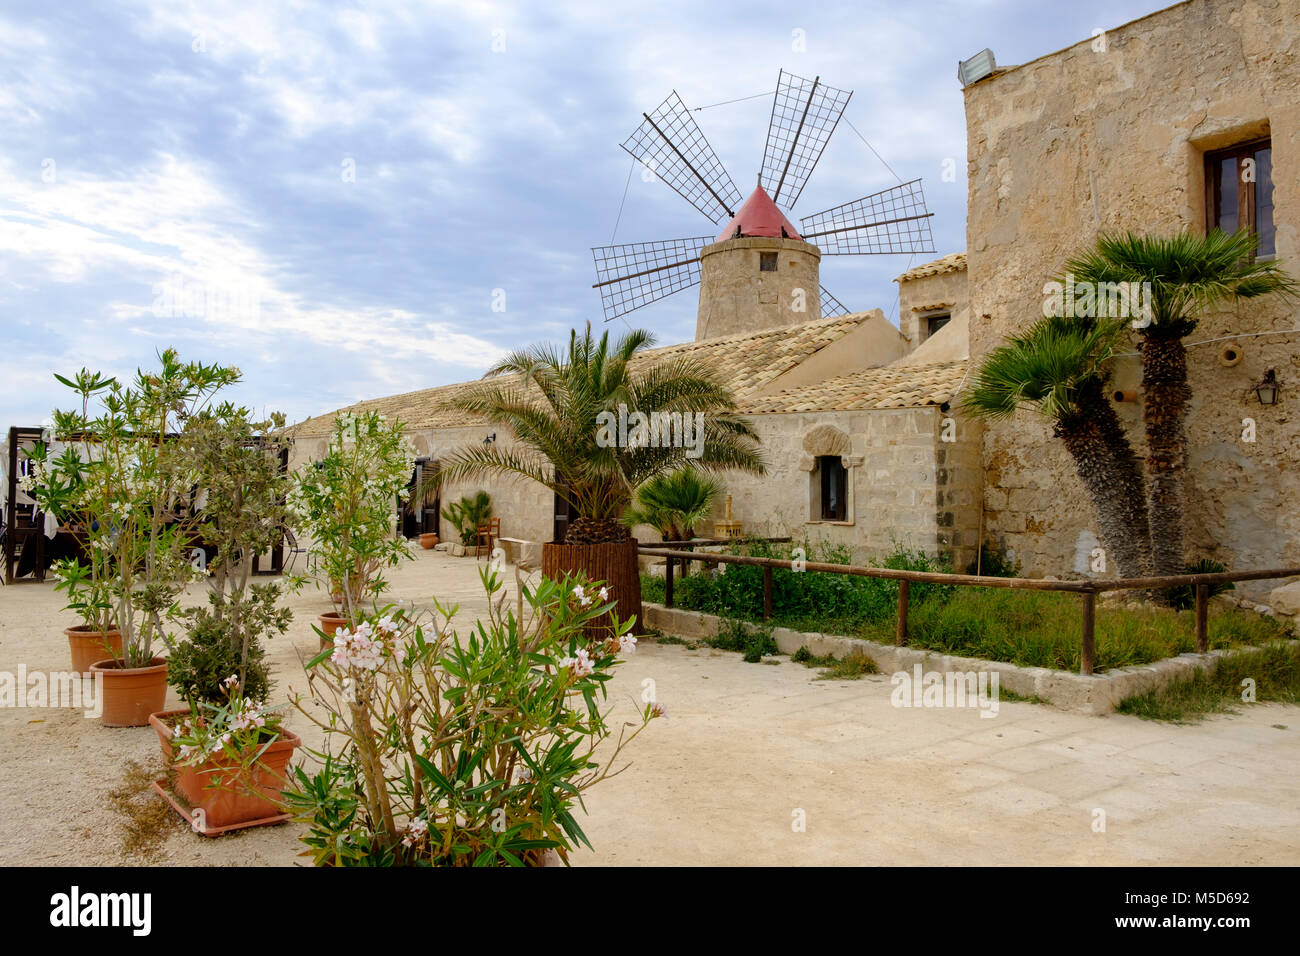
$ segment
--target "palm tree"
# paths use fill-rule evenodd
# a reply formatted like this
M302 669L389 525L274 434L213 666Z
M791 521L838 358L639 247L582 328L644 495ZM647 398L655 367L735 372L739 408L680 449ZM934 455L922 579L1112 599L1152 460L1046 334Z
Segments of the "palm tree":
M516 379L499 384L489 381L448 401L449 407L481 417L514 435L516 446L508 449L492 445L465 447L444 460L440 472L443 483L449 484L485 474L517 475L536 481L566 500L577 517L569 522L566 544L592 544L627 540L631 534L621 521L635 489L656 476L687 465L709 471L736 469L762 474L765 467L752 426L736 414L733 394L707 368L685 355L632 366L633 357L654 343L650 332L634 329L611 345L608 332L594 339L589 324L583 334L573 330L567 352L539 344L510 354L485 373L486 380L512 374ZM702 423L702 431L689 442L622 443L600 424L622 412L676 413L683 422Z
M1022 407L1031 407L1047 417L1071 456L1095 510L1104 545L1122 576L1133 577L1150 573L1149 527L1145 490L1140 465L1106 392L1110 364L1123 328L1118 323L1059 317L1041 319L1026 332L989 353L975 374L974 383L962 406L973 415L1005 420Z
M643 524L652 526L661 534L664 541L683 541L694 537L696 525L708 518L713 501L722 490L721 482L702 474L693 468L687 467L670 473L655 476L637 489L635 503L623 514L623 523L630 528Z
M1092 249L1073 258L1065 266L1076 282L1109 283L1132 282L1148 284L1150 310L1138 327L1143 370L1144 424L1147 446L1148 502L1154 572L1160 576L1184 573L1184 483L1187 443L1185 421L1189 392L1184 337L1196 328L1195 313L1226 303L1276 293L1291 296L1297 285L1275 262L1254 259L1257 238L1244 230L1232 233L1215 230L1203 238L1188 232L1166 237L1134 235L1102 236Z

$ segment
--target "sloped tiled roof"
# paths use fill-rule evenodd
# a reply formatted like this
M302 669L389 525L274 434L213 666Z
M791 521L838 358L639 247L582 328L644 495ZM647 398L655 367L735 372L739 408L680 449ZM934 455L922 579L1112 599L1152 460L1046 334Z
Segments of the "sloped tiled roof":
M648 350L634 359L634 365L674 358L692 358L717 374L743 404L781 375L800 364L813 354L858 327L871 313L863 312L751 333L724 336ZM446 409L444 402L483 383L481 379L360 402L339 411L356 412L374 410L390 418L400 418L411 430L473 424L475 419L462 412ZM289 432L299 438L327 437L336 412L329 412L291 427ZM490 381L504 385L517 380L515 376L501 376Z
M916 365L897 363L881 367L861 369L812 386L797 387L763 396L753 396L741 402L741 411L747 414L784 413L841 410L902 408L941 404L951 399L964 379L968 363L965 359L950 362Z
M916 266L897 277L894 281L900 282L953 272L963 271L967 268L966 253L964 252L953 253L936 260Z

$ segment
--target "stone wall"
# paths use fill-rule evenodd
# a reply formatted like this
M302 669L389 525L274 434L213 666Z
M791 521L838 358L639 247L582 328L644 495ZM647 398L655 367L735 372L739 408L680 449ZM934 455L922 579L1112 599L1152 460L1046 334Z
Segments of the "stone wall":
M770 468L764 477L733 474L724 480L733 497L733 515L752 533L822 542L849 548L855 562L871 561L901 547L933 554L946 552L962 570L975 554L979 516L979 427L929 406L917 408L763 415L753 417ZM822 522L812 508L815 500L813 459L824 454L839 454L848 469L848 506L845 522Z
M482 489L492 496L495 517L501 517L501 532L502 536L539 541L550 541L553 533L554 504L551 492L530 480L490 476L478 480L449 484L443 488L441 498L443 508L449 502ZM477 425L465 427L416 430L409 433L419 457L446 458L456 449L480 443L487 434L496 433L498 442L504 449L510 446L512 436L490 426ZM290 469L295 470L326 453L326 439L307 438L296 442L290 461ZM441 523L441 537L445 540L454 540L455 530L443 519Z
M1295 274L1300 267L1300 4L1250 0L1193 0L1107 32L1102 43L1090 39L966 88L969 189L967 249L971 304L971 352L973 361L1042 314L1043 285L1076 252L1107 230L1158 233L1205 228L1203 153L1267 135L1272 139L1278 258ZM1244 358L1231 368L1219 362L1222 343L1193 344L1237 333L1285 330L1300 327L1300 308L1273 300L1248 303L1203 318L1188 340L1191 387L1187 541L1189 556L1210 556L1241 569L1277 566L1300 556L1300 512L1289 506L1300 486L1300 335L1273 335L1235 340ZM990 536L1009 544L1031 575L1064 575L1077 568L1078 554L1097 534L1090 507L1065 451L1043 422L1024 412L1010 422L989 428L984 448L988 492L986 524ZM1272 367L1283 384L1279 405L1261 408L1251 388ZM1125 402L1118 407L1142 453L1139 406ZM1131 356L1116 374L1131 383L1141 380ZM1256 422L1257 441L1241 440L1246 417Z

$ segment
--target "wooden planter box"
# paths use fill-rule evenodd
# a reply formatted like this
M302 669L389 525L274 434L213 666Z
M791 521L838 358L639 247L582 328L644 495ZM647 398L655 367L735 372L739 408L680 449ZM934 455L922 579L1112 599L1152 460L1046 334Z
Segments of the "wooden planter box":
M565 574L582 573L593 582L604 582L609 589L611 598L617 603L617 614L620 619L636 618L632 633L640 633L642 613L637 540L629 539L623 542L577 545L546 543L542 549L542 574L553 580L562 579Z

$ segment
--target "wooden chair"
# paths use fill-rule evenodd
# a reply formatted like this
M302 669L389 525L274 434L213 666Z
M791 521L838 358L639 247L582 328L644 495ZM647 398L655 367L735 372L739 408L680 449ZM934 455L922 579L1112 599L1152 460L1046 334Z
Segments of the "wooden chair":
M500 518L492 518L487 522L478 526L476 530L474 547L476 560L485 549L490 557L496 542L500 535Z

